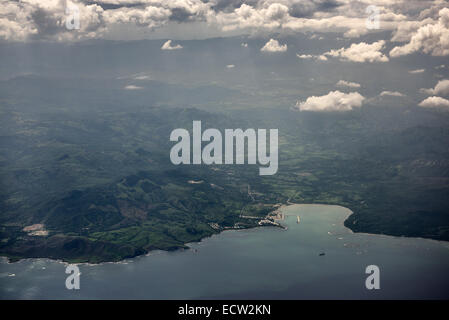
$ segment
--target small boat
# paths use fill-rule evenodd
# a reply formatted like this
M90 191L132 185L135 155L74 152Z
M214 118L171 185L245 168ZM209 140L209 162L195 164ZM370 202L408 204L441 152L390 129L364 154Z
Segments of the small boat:
M301 223L300 222L300 216L297 216L297 224Z
M325 254L326 253L322 252L318 255L320 256L324 256Z

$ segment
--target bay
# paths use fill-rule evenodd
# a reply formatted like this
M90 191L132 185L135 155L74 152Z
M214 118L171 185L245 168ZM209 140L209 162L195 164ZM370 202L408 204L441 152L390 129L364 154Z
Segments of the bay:
M8 264L4 258L0 263L0 299L7 299L245 299L449 299L449 243L427 239L353 233L342 224L351 212L348 208L326 205L290 205L279 209L285 218L278 221L287 228L263 227L245 230L231 230L189 245L191 249L172 252L155 251L147 255L117 263L107 263L96 265L80 264L80 290L68 290L65 286L67 264L46 259L28 259ZM365 286L366 275L365 270L368 265L377 265L380 270L380 290L368 290Z

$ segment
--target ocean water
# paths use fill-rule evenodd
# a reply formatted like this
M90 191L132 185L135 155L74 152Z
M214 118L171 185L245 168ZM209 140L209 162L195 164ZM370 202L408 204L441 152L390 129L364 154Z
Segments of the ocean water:
M345 207L322 205L293 205L282 208L286 219L279 221L288 228L264 227L247 230L231 230L189 245L192 249L173 252L158 251L119 263L108 263L97 265L80 264L80 290L69 290L65 288L66 264L46 259L29 259L7 264L6 259L0 261L0 299L211 299L215 298L232 299L443 299L449 299L449 243L434 240L353 233L342 224L351 212ZM368 265L377 265L380 271L380 289L368 290L364 284L368 275L364 272Z

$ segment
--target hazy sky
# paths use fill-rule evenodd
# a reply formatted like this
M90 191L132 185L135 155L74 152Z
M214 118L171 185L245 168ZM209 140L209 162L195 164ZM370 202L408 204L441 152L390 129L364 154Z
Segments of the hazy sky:
M192 51L183 46L183 40L203 39L223 37L247 36L237 46L242 49L254 46L250 39L262 39L263 43L252 49L252 54L277 56L281 59L288 54L298 61L308 62L316 67L320 64L340 62L355 72L359 66L370 64L382 65L387 72L388 63L392 66L405 57L420 56L423 64L409 64L406 77L415 77L432 72L435 80L419 90L422 96L416 104L423 107L449 108L449 82L447 78L449 63L441 63L442 58L449 56L449 2L442 0L429 1L389 0L236 0L63 0L0 0L0 37L3 48L18 42L50 42L71 43L91 39L133 40L140 39L163 39L160 45L161 53ZM299 101L295 107L305 110L326 111L349 111L371 101L374 97L365 97L360 88L366 85L353 77L338 79L333 87L318 95L312 95ZM388 87L378 94L378 99L405 99L407 94L392 87ZM292 40L300 36L323 43L312 48L302 47ZM223 70L240 70L239 61L229 61L223 66ZM126 89L137 91L142 87L131 83ZM438 65L429 63L429 58L438 61Z

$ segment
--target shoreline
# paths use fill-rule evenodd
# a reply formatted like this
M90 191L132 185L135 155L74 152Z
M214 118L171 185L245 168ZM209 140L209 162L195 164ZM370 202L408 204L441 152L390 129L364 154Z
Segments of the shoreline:
M130 257L117 261L105 261L97 263L85 262L71 262L60 259L56 259L45 257L35 257L21 258L16 261L11 261L9 257L4 255L0 255L0 264L2 260L6 260L7 264L19 263L23 261L38 260L45 260L60 263L66 265L74 264L76 265L97 266L105 264L127 264L136 259L141 258L160 253L169 252L174 252L187 250L191 250L188 244L200 243L207 239L221 234L226 231L242 231L265 227L277 227L285 230L288 228L281 224L277 223L258 224L257 226L244 228L232 228L224 229L217 233L202 238L198 241L183 243L184 246L174 250L165 250L157 249L151 250L145 253ZM353 214L352 210L346 207L336 204L314 203L306 204L308 203L293 203L289 201L285 203L279 203L274 205L274 210L270 211L264 218L262 217L259 222L265 219L271 219L276 220L275 217L284 209L294 206L331 206L340 207L348 210L349 211L342 221L342 226L352 234L357 234L371 236L379 236L400 239L417 239L430 241L445 245L449 250L449 241L439 240L427 238L419 237L397 236L385 234L380 234L361 232L355 232L345 225L345 221ZM283 214L286 216L298 216L295 214Z

